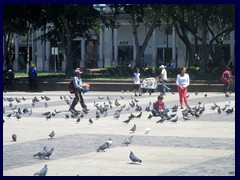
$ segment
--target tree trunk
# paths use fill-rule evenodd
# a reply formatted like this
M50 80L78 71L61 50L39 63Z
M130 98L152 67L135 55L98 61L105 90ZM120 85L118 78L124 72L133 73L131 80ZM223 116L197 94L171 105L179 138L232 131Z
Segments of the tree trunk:
M67 56L66 63L67 63L66 70L66 75L71 75L73 73L72 58L72 45L71 30L68 24L67 20L64 16L60 16L60 18L63 24L66 31L67 41L67 49L66 58Z
M140 47L138 39L137 28L136 22L135 20L134 13L131 13L132 25L135 45L136 47L136 60L135 58L136 66L138 66L138 68L141 64L141 58L143 55L150 39L154 30L156 27L156 23L159 18L159 14L160 13L156 12L153 18L152 22L145 38L142 46Z
M206 67L209 57L207 41L207 31L208 33L206 25L205 26L203 22L202 31L202 45L200 53L200 70L201 68L200 72L203 74L205 73L207 69Z
M187 55L185 64L187 64L186 62L188 61L189 63L193 61L192 59L190 60L188 59L193 58L193 52L191 44L189 39L188 38L186 31L186 30L183 26L179 25L179 27L174 20L174 23L175 29L178 35L185 45L188 53L188 57Z

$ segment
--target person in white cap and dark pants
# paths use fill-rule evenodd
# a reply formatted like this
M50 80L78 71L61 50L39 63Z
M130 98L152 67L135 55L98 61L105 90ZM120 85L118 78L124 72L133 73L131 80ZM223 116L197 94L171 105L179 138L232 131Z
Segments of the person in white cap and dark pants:
M75 107L79 101L81 105L81 106L85 112L89 111L89 109L87 109L87 105L84 102L84 100L82 96L82 92L84 92L84 89L82 85L83 85L82 80L80 76L81 76L82 72L79 67L75 71L75 75L73 79L74 88L75 92L75 97L71 105L69 110L72 112L77 112L76 108L75 110Z
M159 66L160 70L161 68L161 73L160 77L162 78L162 93L161 94L165 95L166 90L169 91L172 89L170 88L166 85L167 79L167 72L164 65Z

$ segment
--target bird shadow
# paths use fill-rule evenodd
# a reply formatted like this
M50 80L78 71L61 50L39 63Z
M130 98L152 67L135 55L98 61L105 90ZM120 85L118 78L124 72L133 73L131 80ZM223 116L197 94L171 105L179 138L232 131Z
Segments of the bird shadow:
M132 162L130 163L125 163L127 164L138 165L142 165L140 163L136 163Z

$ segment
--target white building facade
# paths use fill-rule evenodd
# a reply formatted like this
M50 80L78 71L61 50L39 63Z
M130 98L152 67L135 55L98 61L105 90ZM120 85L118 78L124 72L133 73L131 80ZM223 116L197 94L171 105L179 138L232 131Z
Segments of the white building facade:
M94 36L93 40L86 40L85 38L81 38L73 40L73 58L74 68L79 66L89 68L103 68L107 66L125 66L129 65L134 66L136 62L134 60L136 57L136 49L131 25L128 18L124 17L118 21L119 26L116 28L108 28L104 26L100 26L100 33ZM48 41L42 41L37 38L44 32L38 31L34 31L29 37L27 42L27 37L23 37L15 34L14 37L15 57L13 64L14 71L22 71L26 70L26 64L28 60L27 53L27 44L30 46L30 55L29 60L36 65L39 72L65 72L66 64L67 62L65 53L60 43L53 45ZM155 67L161 64L171 63L176 67L187 66L186 61L186 48L184 44L177 34L175 28L173 28L167 31L163 28L157 27L153 32L148 44L142 57L141 62L141 66ZM235 66L235 32L232 32L229 37L224 40L223 47L224 57L228 62L232 62ZM138 32L139 44L142 44L146 36L149 27L146 25L140 25L138 28ZM190 40L194 43L194 37L189 33ZM57 48L57 55L52 50L52 48Z

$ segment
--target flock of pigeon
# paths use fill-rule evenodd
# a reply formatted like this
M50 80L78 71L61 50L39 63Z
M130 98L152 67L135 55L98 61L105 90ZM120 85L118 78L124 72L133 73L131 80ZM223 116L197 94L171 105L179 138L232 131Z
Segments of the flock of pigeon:
M127 120L121 121L127 124L131 121L136 118L141 118L144 113L149 113L147 118L151 119L154 117L151 112L152 106L152 102L149 102L145 108L138 104L139 100L132 96L130 102L127 104L121 105L118 99L110 100L109 96L106 96L106 102L104 96L98 96L98 102L94 101L94 106L96 109L95 117L88 118L89 125L92 125L97 119L107 117L110 110L116 109L113 113L113 119L120 119L122 111L127 111L134 110L135 113L131 112ZM24 116L32 116L35 107L40 101L44 101L44 106L47 107L49 106L48 102L51 98L45 95L41 96L41 100L36 97L36 96L31 99L31 107L29 108L26 107L22 109L15 104L15 100L18 105L21 101L26 101L25 97L19 98L15 97L4 98L3 100L9 103L8 107L3 107L3 114L7 114L6 117L8 119L15 117L18 121ZM205 106L200 102L193 107L189 107L183 110L182 111L182 117L184 121L188 121L194 118L199 118L203 114L205 110ZM169 113L165 114L159 114L161 115L156 117L159 119L155 123L163 123L164 121L168 121L173 123L177 122L179 118L177 114L178 109L179 109L178 105L174 105ZM52 154L55 148L49 148L44 146L42 150L33 155L33 157L37 157L40 159L48 160ZM70 112L65 114L66 119L70 118L76 119L76 124L80 123L83 118L90 112L84 111L80 112L76 111L77 112ZM214 102L210 109L214 110L217 109L217 112L220 114L224 112L227 114L233 113L233 107L230 107L230 102L222 108ZM111 137L109 139L97 148L96 147L96 152L105 152L106 149L110 148L113 143ZM53 112L49 111L42 113L42 116L49 120L62 112L55 109ZM142 160L138 157L131 151L130 152L129 157L132 163L142 163ZM39 176L46 176L48 169L47 163L43 168L33 174ZM133 134L122 141L122 145L129 146L132 142ZM72 97L60 96L61 100L65 101L66 104L70 106ZM129 133L132 134L136 131L137 127L136 123L129 129ZM48 136L52 139L55 137L54 129ZM12 133L12 140L16 142L17 140L17 135ZM145 134L148 134L150 132L150 128L148 126L145 130ZM6 112L5 108L9 108L13 112L7 113ZM232 94L225 94L226 99ZM125 98L124 96L120 96L121 100ZM195 96L199 95L196 91ZM206 93L203 97L207 97ZM5 121L3 118L3 124Z

